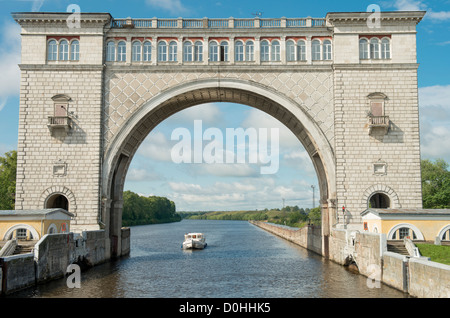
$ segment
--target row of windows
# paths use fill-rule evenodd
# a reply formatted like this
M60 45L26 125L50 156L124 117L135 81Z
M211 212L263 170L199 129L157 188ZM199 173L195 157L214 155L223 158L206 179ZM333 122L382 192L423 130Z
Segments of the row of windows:
M48 61L55 61L59 60L64 61L79 61L80 49L79 41L75 40L69 41L65 39L62 39L58 41L54 40L50 40L48 43L47 56Z
M79 61L80 47L78 39L70 41L63 39L59 41L53 40L48 41L47 58L50 61ZM390 38L385 38L381 39L374 37L370 39L361 38L359 42L360 59L364 60L371 59L391 59ZM261 61L281 61L281 43L277 40L270 41L264 40L260 42L260 57ZM295 42L291 40L286 42L286 61L306 61L307 51L306 41L302 40ZM332 59L332 44L330 40L313 40L311 43L311 57L313 61ZM132 62L138 62L142 61L147 62L152 61L152 42L147 40L142 43L139 41L132 42ZM159 41L157 47L157 58L159 62L172 61L177 61L178 45L176 41L172 41L168 43L164 41ZM188 41L183 43L183 61L188 62L199 62L203 61L203 42L197 41L194 43ZM235 61L255 61L255 49L254 42L250 40L245 42L240 40L235 42ZM107 48L106 61L114 61L125 62L127 50L125 41L120 41L116 43L110 40L107 44ZM213 41L209 43L209 60L213 62L222 61L229 61L228 50L229 45L227 41L218 42Z
M369 39L365 38L361 38L359 42L360 59L391 59L390 44L390 39L386 38L380 39L376 37Z
M175 41L160 41L157 45L157 60L160 62L175 62L178 58L178 43ZM280 41L276 40L271 41L263 40L260 44L260 57L261 61L281 61L281 46ZM234 55L235 61L255 61L255 44L252 40L244 41L239 40L235 42ZM137 41L132 42L132 52L131 57L133 62L147 62L152 60L152 42L148 40L143 42ZM332 60L332 44L330 40L313 40L311 43L311 50L312 60ZM302 40L295 42L290 40L286 42L286 57L287 61L306 61L306 56L307 48L306 41ZM210 41L208 48L208 57L210 62L229 61L229 45L227 41L218 42ZM187 41L183 43L183 62L199 62L203 61L203 42L199 41L193 42ZM126 42L122 40L117 43L114 41L108 41L106 51L106 60L111 61L126 62Z

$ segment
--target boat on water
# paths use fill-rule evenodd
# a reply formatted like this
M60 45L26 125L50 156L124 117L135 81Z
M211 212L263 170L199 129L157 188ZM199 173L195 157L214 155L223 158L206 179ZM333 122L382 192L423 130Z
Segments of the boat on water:
M184 249L202 249L206 247L207 245L205 237L206 236L202 233L186 233L184 237L184 241L182 245L183 250Z

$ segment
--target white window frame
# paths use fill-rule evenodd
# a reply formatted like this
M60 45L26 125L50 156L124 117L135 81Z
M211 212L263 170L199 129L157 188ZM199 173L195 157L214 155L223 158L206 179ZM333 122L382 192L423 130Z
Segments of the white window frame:
M322 58L322 43L320 40L316 39L315 39L311 41L311 55L312 61L320 61Z
M69 45L70 45L70 60L73 61L79 61L80 55L80 43L78 39L75 39L71 41Z
M360 60L368 60L370 57L369 44L369 40L366 38L360 38L359 43L359 54Z
M329 39L325 39L323 42L323 60L332 60L332 41Z
M167 62L168 58L167 60L168 44L167 45L166 41L159 41L157 46L158 50L158 62Z
M382 59L391 59L391 39L387 37L385 37L381 39L381 43L380 45L381 47L380 52L381 56L379 57Z
M290 62L295 61L297 60L296 55L296 43L292 40L288 40L286 43L286 61Z
M193 46L193 59L195 62L199 62L203 61L203 42L201 41L196 41Z
M59 60L62 61L68 61L69 59L69 41L65 39L61 39L59 42L58 46L59 50Z
M107 52L106 61L113 62L116 60L116 45L115 41L111 41L113 40L107 42Z
M193 62L194 58L194 50L193 45L191 41L185 41L183 44L183 61L186 62Z
M219 58L219 46L217 42L215 41L210 41L209 44L209 61L212 62L216 62L220 61Z
M168 61L172 62L176 62L177 61L178 43L175 41L173 40L169 42L168 47Z
M270 42L267 40L262 40L260 46L260 53L261 61L264 62L269 62L270 60L271 55L270 54Z
M235 61L240 62L246 61L245 60L245 51L244 42L241 40L239 40L235 42Z
M248 61L253 61L255 60L254 55L254 42L251 40L247 40L245 44L245 60Z
M125 40L120 40L117 44L117 59L115 59L119 62L126 62L127 49L127 45Z
M57 41L54 39L50 39L47 44L47 60L50 61L57 61L58 59L58 48L59 46L58 41Z
M138 40L136 40L132 42L132 62L141 62L142 60L142 43Z
M376 60L380 59L380 42L379 38L376 37L372 37L370 40L369 44L370 50L370 59L372 59Z
M145 40L143 43L143 61L146 62L151 62L152 60L152 42L149 40Z
M279 40L273 40L271 43L270 48L271 46L271 61L276 62L281 61L281 44Z
M299 40L297 43L297 48L296 46L297 51L297 55L296 56L298 61L306 61L307 57L306 53L307 48L306 41L304 40Z

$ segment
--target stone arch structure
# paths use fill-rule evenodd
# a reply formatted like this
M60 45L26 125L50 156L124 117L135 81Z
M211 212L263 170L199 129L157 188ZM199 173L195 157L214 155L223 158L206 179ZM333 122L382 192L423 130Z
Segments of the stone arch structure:
M44 209L48 208L47 204L49 200L53 197L57 195L61 195L65 197L68 201L68 207L71 213L75 214L76 216L77 206L75 196L70 189L64 186L54 186L45 190L40 196L38 208L40 209Z
M382 12L383 36L389 37L392 50L389 59L361 59L358 50L359 38L377 32L366 25L371 13L350 12L330 13L323 19L302 18L260 19L147 19L114 19L109 13L80 13L81 29L66 27L70 13L13 13L13 19L22 26L21 84L27 88L21 91L18 145L18 164L16 188L16 210L44 208L49 197L56 193L68 198L70 211L76 215L70 226L73 231L105 229L114 254L120 254L120 234L123 185L129 165L137 149L147 134L160 122L182 109L206 102L228 101L252 106L272 115L292 131L303 144L318 174L323 221L324 254L326 255L331 228L341 226L357 230L362 227L360 213L366 209L368 200L373 193L382 193L389 196L393 208L421 208L420 143L417 76L416 25L423 18L424 12ZM132 40L148 40L154 44L168 37L177 43L177 58L172 61L159 61L155 44L149 52L150 60L132 60ZM56 35L79 40L79 59L72 61L55 61L46 54L47 42ZM368 118L369 95L374 92L383 92L390 100L382 116ZM208 61L209 42L218 38L228 40L228 61ZM195 38L202 42L202 61L183 61L183 40ZM245 38L254 41L254 59L235 61L235 42ZM333 55L319 60L311 56L312 42L318 38L330 38ZM291 39L305 39L306 55L294 61L287 58L287 43ZM261 59L261 42L276 38L279 44L276 61ZM56 94L70 95L70 111L61 119L55 112ZM126 43L120 59L107 59L107 42L119 39ZM336 223L336 206L343 207L352 215L350 224Z
M390 202L390 208L400 208L402 207L398 196L394 190L388 186L381 184L377 184L372 186L365 190L363 195L362 198L361 204L364 205L368 208L370 199L372 196L378 193L386 195L389 198Z
M323 208L323 231L325 235L329 235L335 213L327 204L335 200L335 155L329 141L318 126L316 121L305 111L304 107L271 87L248 81L233 79L214 79L200 80L182 84L167 90L150 100L130 117L117 134L106 151L103 170L103 182L102 194L107 201L103 211L103 218L110 227L111 235L119 237L120 231L123 188L128 167L139 146L154 127L164 120L177 112L192 106L210 102L231 102L243 104L262 110L280 121L296 135L307 151L316 170L319 182L320 194L320 201Z

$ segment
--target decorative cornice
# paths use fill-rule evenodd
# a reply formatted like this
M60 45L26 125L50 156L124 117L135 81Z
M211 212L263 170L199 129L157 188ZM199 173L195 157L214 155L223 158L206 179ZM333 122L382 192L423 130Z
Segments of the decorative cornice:
M327 22L331 23L332 25L336 24L355 23L365 23L368 19L373 18L374 13L370 12L329 12L326 17ZM379 12L381 21L404 22L412 22L419 23L423 18L427 11L391 11L389 12Z
M11 14L13 18L18 24L22 25L34 24L53 23L57 24L66 23L69 18L74 13L67 13L45 12L16 12ZM104 26L110 23L113 17L108 13L80 13L80 22L83 24L100 24Z

